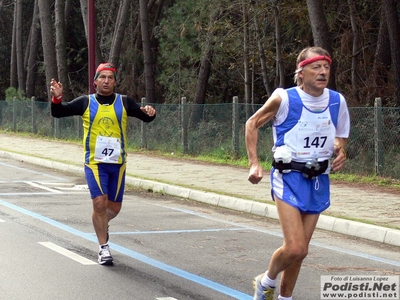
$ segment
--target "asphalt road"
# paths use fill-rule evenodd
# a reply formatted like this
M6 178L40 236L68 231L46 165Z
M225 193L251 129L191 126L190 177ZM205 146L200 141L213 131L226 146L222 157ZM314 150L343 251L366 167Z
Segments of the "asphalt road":
M266 269L270 257L275 249L281 245L282 239L278 223L274 220L162 195L127 189L121 214L110 224L110 244L115 264L111 266L101 266L96 263L98 246L91 222L91 201L83 178L13 160L0 158L0 234L2 243L0 253L0 299L93 299L178 300L191 299L198 300L253 299L252 278ZM309 255L305 261L294 295L296 300L308 300L321 299L321 275L400 276L400 248L323 231L317 230L314 235Z

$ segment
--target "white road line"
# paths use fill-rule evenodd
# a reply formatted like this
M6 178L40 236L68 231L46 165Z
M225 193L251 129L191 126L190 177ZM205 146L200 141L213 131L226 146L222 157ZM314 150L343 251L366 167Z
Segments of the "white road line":
M97 264L97 263L85 258L70 251L57 245L50 242L40 242L38 243L56 252L65 256L82 264L83 265L93 265Z
M0 196L34 196L47 195L51 195L55 193L51 192L24 192L20 193L0 193ZM87 192L81 191L82 192L76 191L74 192L68 192L68 195L82 195L87 194ZM56 194L66 194L63 192L59 192Z
M61 194L62 192L58 190L46 187L42 185L32 182L27 181L26 183L34 187L35 187L49 191L54 193L58 193Z
M161 298L156 298L156 300L178 300L176 298L168 297L159 297Z

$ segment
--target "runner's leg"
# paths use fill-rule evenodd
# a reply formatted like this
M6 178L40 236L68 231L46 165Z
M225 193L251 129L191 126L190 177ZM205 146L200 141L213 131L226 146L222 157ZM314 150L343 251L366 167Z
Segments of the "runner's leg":
M316 226L318 220L319 214L302 214L302 222L304 238L306 244L306 248L302 255L294 261L282 272L280 284L280 295L286 297L291 297L298 277L303 260L307 256L308 252L308 248L311 238Z

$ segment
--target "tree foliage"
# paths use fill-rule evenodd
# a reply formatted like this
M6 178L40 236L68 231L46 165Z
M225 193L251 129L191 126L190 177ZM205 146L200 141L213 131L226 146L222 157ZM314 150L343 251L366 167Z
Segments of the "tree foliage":
M118 91L128 94L137 101L148 95L154 103L178 103L183 96L194 103L221 103L230 102L233 96L239 96L240 102L263 103L275 87L292 87L296 56L302 48L316 44L326 47L331 51L334 63L334 87L345 95L351 106L371 106L375 97L381 97L385 106L400 106L400 99L399 22L399 1L395 0L316 0L227 1L197 0L156 0L126 1L111 0L107 1L96 1L96 62L111 61L117 65L119 78ZM2 0L0 4L0 66L3 71L0 80L0 99L4 99L6 90L10 87L22 90L28 97L32 96L47 101L49 77L60 77L67 88L68 100L88 92L87 0Z

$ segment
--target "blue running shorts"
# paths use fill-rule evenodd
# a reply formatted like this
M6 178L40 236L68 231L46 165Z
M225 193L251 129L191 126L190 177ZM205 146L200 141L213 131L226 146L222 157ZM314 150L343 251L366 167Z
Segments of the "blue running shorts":
M271 191L273 199L274 196L288 204L298 209L301 213L314 214L318 214L327 209L330 205L330 182L328 174L322 174L313 179L308 179L304 178L301 172L293 171L281 174L280 172L273 167L270 174L271 184Z
M87 182L92 199L102 195L107 194L110 201L118 202L122 202L125 184L126 164L115 164L101 163L99 164L86 164L84 169L85 173L85 177Z

